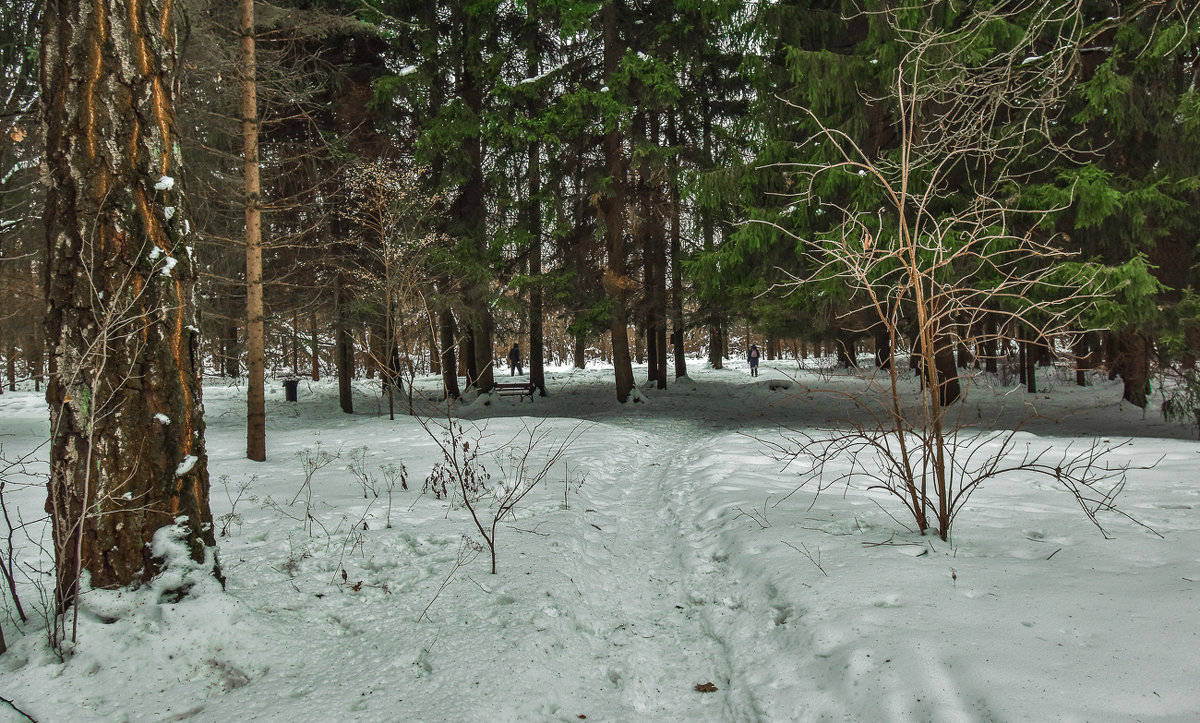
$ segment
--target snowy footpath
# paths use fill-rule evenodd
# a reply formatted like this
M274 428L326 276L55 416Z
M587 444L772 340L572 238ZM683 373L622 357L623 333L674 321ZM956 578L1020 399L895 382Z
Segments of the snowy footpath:
M3 626L11 650L0 658L0 695L38 721L1191 721L1200 719L1200 516L1200 447L1191 430L1119 403L1119 389L1102 381L1084 390L1052 377L1038 396L980 386L968 401L982 424L1001 427L1033 415L1017 439L1022 450L1097 443L1116 447L1111 461L1153 468L1132 471L1118 506L1141 523L1102 515L1108 538L1086 520L1072 497L1049 480L1017 473L982 488L963 511L950 543L916 534L894 500L862 483L834 486L817 496L769 454L763 441L778 440L779 424L815 431L850 413L836 393L863 387L859 375L767 366L756 380L741 370L702 369L664 391L642 388L645 403L617 405L608 370L554 371L548 398L480 398L454 412L486 450L536 425L555 439L582 432L545 481L496 527L497 575L467 511L420 489L442 450L411 417L389 420L368 381L357 385L356 415L340 414L333 383L302 383L298 405L270 389L267 463L244 460L244 389L212 381L205 389L213 504L226 589L204 582L183 602L160 601L152 590L90 592L81 609L78 642L61 661L46 645L39 596L48 584L44 529L17 538L28 622L17 622L11 603ZM7 458L36 448L47 432L44 401L29 390L0 396L0 442ZM44 450L25 478L6 480L5 499L28 522L42 514ZM385 491L385 471L403 462L410 488ZM305 482L304 461L331 455ZM370 474L373 492L348 469L354 463ZM0 703L0 721L29 719ZM485 461L494 482L504 478L501 464Z

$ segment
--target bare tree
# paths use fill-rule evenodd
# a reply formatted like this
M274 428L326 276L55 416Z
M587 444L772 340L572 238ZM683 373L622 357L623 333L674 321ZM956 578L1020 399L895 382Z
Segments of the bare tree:
M814 455L817 474L831 454L878 450L889 481L883 486L903 501L922 533L933 529L946 540L955 514L978 485L1010 468L996 459L1011 449L1011 440L979 458L967 452L976 440L953 414L953 404L965 396L953 354L960 344L984 349L995 339L998 317L1009 329L1031 329L1033 339L1069 335L1104 292L1099 270L1071 260L1047 221L1058 208L1038 206L1019 192L1054 160L1075 156L1069 140L1058 139L1054 131L1085 35L1080 1L1047 4L1038 0L1022 0L993 7L966 6L952 22L931 11L926 16L884 9L874 17L892 32L903 51L886 98L863 100L891 105L898 128L898 147L890 154L869 155L847 132L826 125L810 110L800 109L819 130L805 144L831 151L833 160L788 166L800 191L796 196L835 220L829 231L804 240L815 271L782 285L790 290L810 281L838 279L847 285L855 302L846 317L865 313L884 329L892 350L913 330L913 351L923 383L917 403L907 402L895 363L888 364L884 382L874 382L875 399L854 398L875 420L828 444L801 443L797 455ZM1018 467L1051 473L1068 485L1093 489L1111 476L1093 474L1101 456L1093 450L1057 467L1046 467L1037 454ZM831 173L857 175L870 190L858 196L882 198L879 206L831 199L818 190ZM998 23L1024 29L1020 36L981 59L981 48L990 47ZM1120 488L1119 480L1100 499L1106 508Z
M350 270L359 286L360 302L371 309L369 316L377 320L375 344L359 343L372 355L381 374L390 417L394 418L395 392L404 387L405 373L409 381L405 407L412 413L412 379L415 373L411 352L411 337L418 335L434 336L435 315L430 308L428 293L435 283L429 256L435 245L446 246L445 237L435 230L440 224L435 216L445 201L440 195L425 192L422 187L421 171L382 161L361 163L351 169L345 190L346 202L341 212L346 222L358 231L360 253L351 259L355 266Z

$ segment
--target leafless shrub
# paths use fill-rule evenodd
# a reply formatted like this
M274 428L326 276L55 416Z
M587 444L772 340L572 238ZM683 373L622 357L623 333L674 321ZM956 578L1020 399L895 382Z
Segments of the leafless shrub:
M219 537L225 537L229 535L230 529L235 524L240 529L243 523L242 515L237 512L237 505L244 499L250 503L258 502L258 498L248 493L258 477L253 475L248 479L240 481L236 486L236 495L231 489L231 478L227 475L221 475L219 480L223 487L227 498L230 504L230 511L217 517L217 521L220 525L219 532Z
M551 472L563 459L567 450L587 429L582 424L574 426L562 437L554 439L541 421L531 427L524 422L514 435L491 449L486 449L486 427L468 431L460 421L450 420L444 428L438 428L421 419L421 423L442 450L444 460L436 465L426 480L424 489L467 510L490 553L492 574L496 574L496 535L500 521L514 514L516 508L527 495L548 478ZM495 480L485 465L485 460L495 465L499 472Z
M789 199L818 209L834 226L807 239L776 225L806 247L811 271L777 287L787 292L811 282L837 280L849 287L853 306L846 314L882 331L893 351L915 330L913 350L923 385L917 403L908 403L895 359L864 395L847 395L870 421L827 431L825 439L797 431L783 457L812 460L808 477L819 489L859 474L901 499L922 533L932 530L947 540L954 517L983 481L1017 469L1053 474L1071 491L1094 522L1096 512L1111 511L1125 471L1104 464L1105 450L1093 445L1049 465L1044 453L1029 453L1010 464L1014 432L995 439L965 432L960 418L970 379L959 376L952 353L961 344L984 350L1016 332L1038 338L1069 337L1106 291L1103 274L1087 264L1073 263L1046 221L1061 208L1031 207L1018 191L1054 159L1076 158L1080 152L1054 133L1085 34L1076 0L1060 3L1020 0L964 12L948 30L906 6L877 11L904 49L886 98L895 115L899 138L896 153L870 154L848 133L827 124L809 109L797 108L802 118L818 129L808 142L832 150L832 161L781 165L798 190ZM882 203L862 205L820 195L821 181L835 173L857 174ZM989 30L1006 21L1025 30L1020 39L981 58L978 48L989 47ZM851 459L850 471L826 477L820 473L834 460Z

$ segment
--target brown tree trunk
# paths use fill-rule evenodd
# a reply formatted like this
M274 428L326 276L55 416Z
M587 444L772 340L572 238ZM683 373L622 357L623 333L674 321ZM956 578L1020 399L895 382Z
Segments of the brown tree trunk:
M625 240L626 190L622 135L618 124L614 122L603 138L603 149L605 164L610 180L610 189L597 200L599 215L604 226L608 260L604 275L604 285L613 302L609 325L611 335L616 397L621 404L627 401L634 386L628 331L627 297L631 282L627 276ZM607 0L602 10L604 53L604 76L606 83L615 84L620 64L625 52L618 40L618 0Z
M31 366L31 371L34 381L35 391L41 391L44 369L44 358L45 352L43 334L35 332L32 341Z
M1027 385L1027 344L1024 340L1017 339L1018 353L1018 358L1019 380L1020 384Z
M1037 392L1036 376L1037 360L1038 356L1036 347L1030 340L1023 342L1024 353L1023 356L1025 366L1024 375L1027 392L1032 394Z
M429 374L441 376L442 371L441 354L433 315L431 311L425 320L424 326L424 330L426 337L425 342L428 348L429 358Z
M857 368L856 351L856 342L853 336L841 332L835 339L835 343L837 355L837 361L840 366L846 369Z
M469 326L466 331L461 340L460 355L467 365L466 372L466 384L467 388L477 388L477 382L479 374L477 359L475 355L474 332Z
M573 341L573 366L577 369L584 369L586 364L586 336L582 333L574 334Z
M16 362L18 355L16 348L10 344L7 349L6 360L6 371L9 391L16 392L16 379L17 375L16 368Z
M882 369L890 369L893 362L894 351L892 347L891 332L887 325L881 323L872 329L872 334L875 348L874 353L876 367Z
M1148 403L1150 391L1150 358L1152 350L1152 343L1147 335L1133 328L1126 328L1116 335L1116 361L1114 367L1123 380L1123 399L1140 408L1145 408Z
M997 373L998 369L998 360L997 327L995 319L992 314L988 314L985 319L984 324L984 334L981 347L985 362L985 371L989 373Z
M294 378L299 375L299 348L298 315L294 307L291 321L290 338L291 366L291 373Z
M93 587L108 588L143 583L161 570L165 560L154 557L150 542L158 529L178 523L193 560L204 561L214 543L203 420L194 291L196 275L181 196L172 179L178 177L174 107L177 42L175 4L166 0L110 0L100 12L79 0L47 0L42 20L41 97L45 138L44 175L48 184L45 212L46 238L47 344L52 353L47 391L51 429L48 509L53 523L56 570L55 604L60 613L75 600L81 575L86 572Z
M240 374L240 358L241 348L238 336L239 328L234 324L231 323L226 326L226 335L223 346L223 355L222 362L225 375L231 378L237 378Z
M354 352L352 336L348 327L342 279L339 273L335 279L335 349L334 353L339 392L339 404L342 411L348 414L353 414L352 381L354 370Z
M683 300L681 254L681 217L680 212L681 200L677 174L673 174L670 179L670 247L671 289L670 308L675 378L687 377L686 352L684 341L685 323L683 311ZM671 111L668 117L668 146L675 147L678 143L675 112Z
M317 323L315 313L310 320L310 337L311 377L312 381L320 381L320 348Z
M1089 339L1087 334L1080 334L1077 339L1072 351L1075 358L1076 374L1076 385L1082 387L1088 386L1088 373L1091 368L1091 357L1089 345Z
M457 345L457 332L455 319L450 309L445 308L438 312L441 353L441 369L444 391L448 399L458 399L461 395L458 380L458 367L456 355Z
M248 371L247 394L247 458L256 461L265 461L265 369L264 320L261 219L261 185L259 175L259 154L254 12L253 0L240 0L240 66L242 90L242 132L244 163L247 311L247 359Z
M957 401L961 395L961 390L954 352L950 345L950 339L941 339L939 343L938 350L935 356L935 363L940 393L940 406L945 409Z
M541 201L541 146L539 140L534 140L528 145L529 178L527 192L527 222L530 239L529 276L535 280L530 289L529 308L529 352L528 365L530 382L542 397L547 396L544 364L545 356L543 306L543 290L540 284L542 269L542 239L543 229ZM541 57L541 44L538 30L539 16L537 0L529 0L526 43L529 78L540 75ZM531 99L528 111L531 117L541 110L542 99Z

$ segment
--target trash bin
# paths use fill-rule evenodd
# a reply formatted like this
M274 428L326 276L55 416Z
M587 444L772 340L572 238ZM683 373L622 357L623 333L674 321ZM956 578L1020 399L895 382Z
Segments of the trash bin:
M298 402L298 389L299 379L284 379L283 383L285 390L285 400L288 402Z

